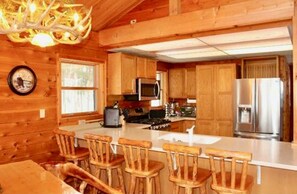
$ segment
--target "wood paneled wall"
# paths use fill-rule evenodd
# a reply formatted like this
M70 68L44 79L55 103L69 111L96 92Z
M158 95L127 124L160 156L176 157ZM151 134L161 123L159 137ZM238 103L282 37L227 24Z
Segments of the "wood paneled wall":
M31 159L38 162L54 159L58 156L58 148L52 130L58 126L57 111L57 64L60 57L84 60L99 61L105 62L107 58L106 52L100 49L97 44L98 42L96 34L92 34L87 41L75 46L57 46L49 48L41 48L22 43L19 44L10 42L4 35L0 36L0 124L0 164L28 159ZM26 65L33 69L37 77L37 85L33 93L26 96L21 96L17 95L11 91L7 83L7 77L12 68L19 65ZM46 117L43 119L39 118L39 109L45 109Z

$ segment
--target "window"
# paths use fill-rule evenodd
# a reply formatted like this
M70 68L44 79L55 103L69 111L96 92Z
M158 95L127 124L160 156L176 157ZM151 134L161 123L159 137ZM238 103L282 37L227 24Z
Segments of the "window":
M97 112L98 110L97 105L98 99L98 84L99 86L98 79L98 64L91 63L78 61L70 61L66 60L61 63L61 108L61 115L92 113L90 112Z

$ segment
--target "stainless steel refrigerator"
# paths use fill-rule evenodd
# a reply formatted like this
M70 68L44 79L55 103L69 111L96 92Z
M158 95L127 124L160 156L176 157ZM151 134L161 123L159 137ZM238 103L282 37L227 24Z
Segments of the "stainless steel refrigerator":
M278 78L263 78L259 79L235 79L234 100L234 136L253 138L274 139L280 140L281 136L282 120L283 94L283 85L282 81Z

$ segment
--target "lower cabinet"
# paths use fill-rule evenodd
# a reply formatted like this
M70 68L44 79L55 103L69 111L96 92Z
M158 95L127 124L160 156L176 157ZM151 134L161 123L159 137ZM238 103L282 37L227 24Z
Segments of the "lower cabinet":
M171 126L170 131L173 132L183 132L183 121L178 121L174 122L171 122L170 124Z
M190 128L194 125L196 126L196 121L194 120L184 120L183 123L183 132L187 132L185 131ZM194 133L196 133L196 128L194 128Z
M171 127L170 131L173 132L182 132L187 133L186 130L186 129L190 128L194 125L196 125L196 121L194 120L182 120L184 121L179 121L171 122ZM194 133L196 130L197 129L194 129Z
M197 121L196 130L194 131L198 134L211 135L217 135L217 128L215 127L215 123L211 121Z

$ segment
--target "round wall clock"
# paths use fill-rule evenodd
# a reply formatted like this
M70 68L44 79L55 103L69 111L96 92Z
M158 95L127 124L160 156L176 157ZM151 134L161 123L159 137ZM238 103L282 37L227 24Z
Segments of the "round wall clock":
M12 91L19 95L27 95L34 91L37 81L36 76L33 70L30 68L26 66L20 65L22 66L17 66L12 69L9 74L7 79L8 83L9 86Z

